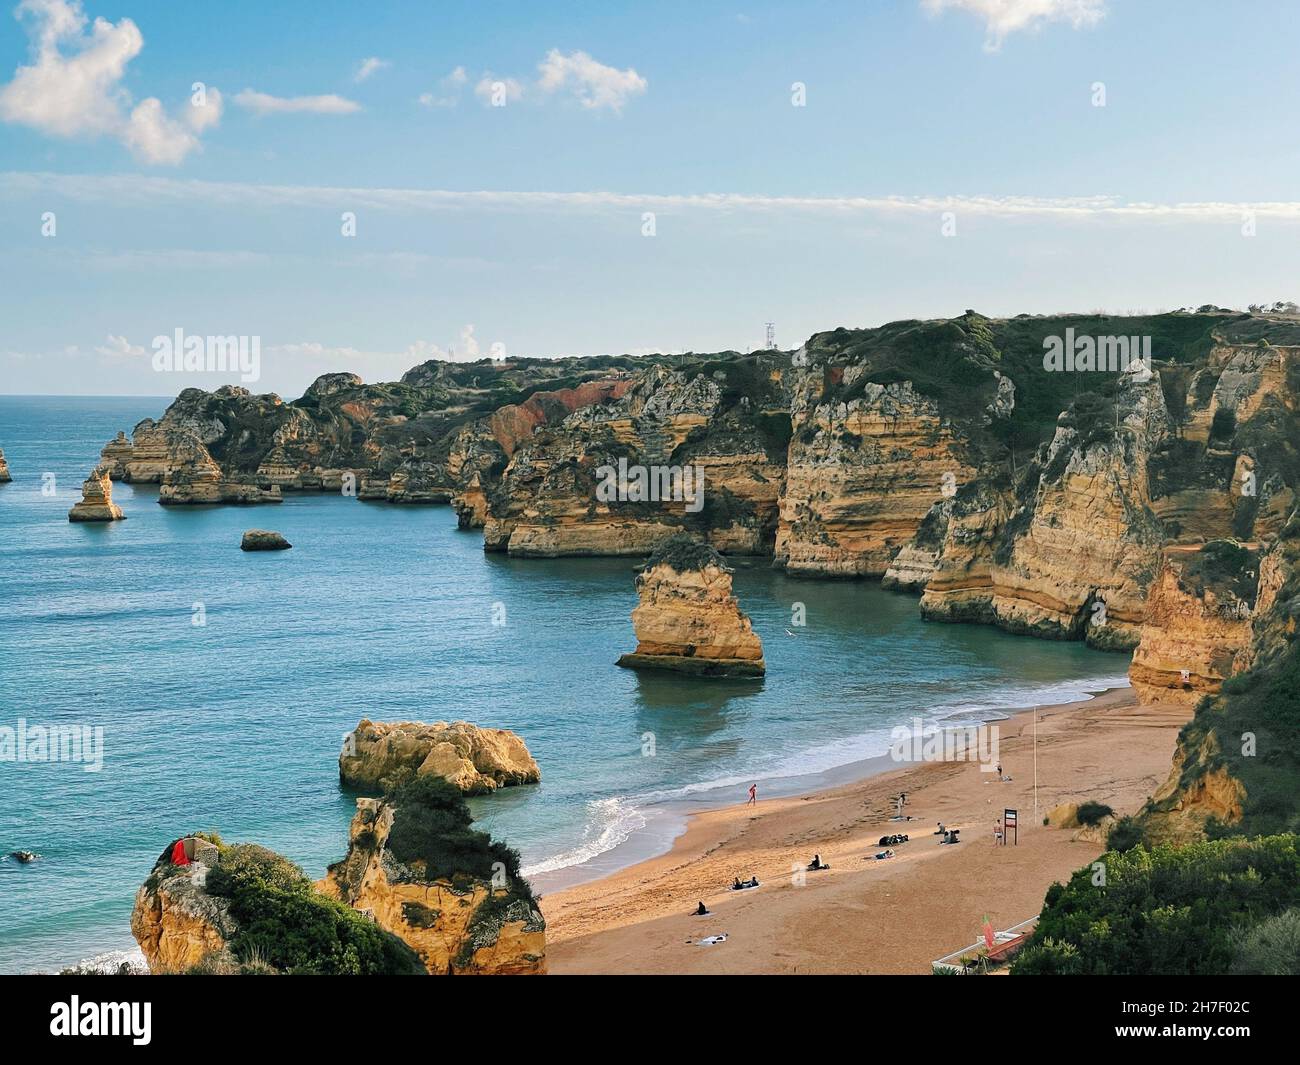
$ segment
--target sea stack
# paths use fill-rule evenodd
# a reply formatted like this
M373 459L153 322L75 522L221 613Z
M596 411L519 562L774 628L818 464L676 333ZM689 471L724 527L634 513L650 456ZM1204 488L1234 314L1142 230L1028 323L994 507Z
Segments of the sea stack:
M83 484L82 499L71 508L68 518L71 522L103 522L123 520L125 515L120 507L112 502L112 486L107 470L102 466L97 466Z
M545 973L546 923L527 880L519 874L518 855L471 827L471 816L462 798L442 781L422 776L409 781L393 795L358 799L346 857L329 867L326 877L315 886L321 893L367 915L379 928L396 936L418 955L430 975L529 975Z
M464 721L427 723L415 722L373 722L363 718L346 740L339 757L340 780L345 786L362 789L390 789L412 776L435 776L443 779L465 795L487 794L503 787L539 783L542 774L521 737L505 729L484 729Z
M0 449L0 483L6 483L12 480L7 463L2 449Z
M289 549L292 545L279 532L257 529L245 531L241 541L241 551L268 551Z
M638 643L635 653L622 655L617 664L624 667L674 670L707 677L760 677L766 672L761 642L732 592L732 571L714 548L683 533L669 538L653 554L634 582L641 600L631 614Z

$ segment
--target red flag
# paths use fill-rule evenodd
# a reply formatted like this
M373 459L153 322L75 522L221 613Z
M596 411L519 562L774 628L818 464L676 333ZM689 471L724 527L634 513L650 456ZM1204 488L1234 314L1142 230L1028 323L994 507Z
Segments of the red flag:
M993 950L995 941L994 936L994 930L989 918L985 915L982 929L986 946L989 951Z
M183 840L178 840L174 845L171 856L171 861L173 865L184 866L191 863L186 854Z

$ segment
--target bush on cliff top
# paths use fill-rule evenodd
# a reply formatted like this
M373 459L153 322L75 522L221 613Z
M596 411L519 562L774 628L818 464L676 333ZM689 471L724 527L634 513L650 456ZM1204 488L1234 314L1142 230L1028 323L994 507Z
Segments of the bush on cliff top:
M1150 851L1140 846L1124 854L1108 852L1099 859L1105 870L1105 886L1095 886L1093 864L1076 872L1067 884L1050 887L1036 930L1012 967L1015 974L1069 973L1090 974L1222 974L1232 970L1254 931L1270 918L1300 905L1300 856L1297 836L1288 834L1261 838L1212 841L1177 847L1162 845Z
M426 973L422 961L406 944L349 907L318 894L302 870L275 852L253 844L238 844L222 849L220 864L208 872L206 886L209 894L229 900L229 912L239 929L228 944L237 957L259 959L277 972L328 975L417 975Z
M729 572L731 571L719 553L709 544L686 533L677 533L667 539L652 552L644 568L648 570L660 564L666 564L679 572L701 570L710 564Z
M511 884L520 883L527 898L533 898L526 882L520 875L520 857L517 851L472 828L472 816L460 791L439 777L425 775L408 778L384 797L396 808L386 847L388 853L400 863L420 869L427 880L444 879L454 883L468 880L491 881L498 863Z

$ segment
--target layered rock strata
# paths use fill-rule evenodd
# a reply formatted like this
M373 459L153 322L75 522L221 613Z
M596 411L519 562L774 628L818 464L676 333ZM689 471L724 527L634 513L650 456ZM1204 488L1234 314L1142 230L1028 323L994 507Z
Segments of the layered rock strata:
M72 522L106 522L123 520L125 515L120 506L113 503L111 481L103 467L97 467L83 483L82 497L69 511L68 520Z
M665 542L650 558L635 580L640 602L631 615L638 643L635 652L622 656L617 663L623 667L665 669L707 677L760 677L766 671L761 642L732 592L732 571L714 548L681 534Z
M361 789L389 790L411 776L431 775L441 778L466 795L489 793L500 788L540 782L541 772L520 736L508 730L481 728L463 721L427 724L419 722L374 722L363 718L345 740L339 759L339 771L342 784Z

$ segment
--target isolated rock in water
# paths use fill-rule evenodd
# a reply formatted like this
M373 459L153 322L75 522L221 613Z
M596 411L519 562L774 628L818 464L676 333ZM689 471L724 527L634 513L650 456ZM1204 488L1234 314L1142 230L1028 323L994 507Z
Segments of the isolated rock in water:
M521 738L509 730L481 728L463 721L427 724L418 722L372 722L364 718L350 735L339 757L340 779L345 785L360 788L390 788L413 775L441 777L465 794L482 794L504 787L540 782L540 769Z
M248 551L288 550L292 546L280 533L266 530L253 529L246 531L243 535L241 543L241 550Z
M12 480L8 466L4 456L3 450L0 450L0 483L6 483Z
M469 811L455 790L436 778L416 777L385 799L359 798L346 859L330 867L318 889L369 916L382 929L396 935L418 954L430 974L540 974L545 972L545 922L526 880L519 875L517 853L472 829Z
M33 852L25 850L15 850L8 855L21 863L27 864L35 861L39 856Z
M670 539L651 556L635 581L641 601L631 614L638 642L636 653L622 655L617 664L633 668L660 668L713 677L757 677L766 672L761 642L732 593L732 572L715 549L682 533Z
M112 483L104 466L98 466L84 482L82 499L72 507L68 516L71 522L103 522L121 520L126 518L121 508L112 502Z

